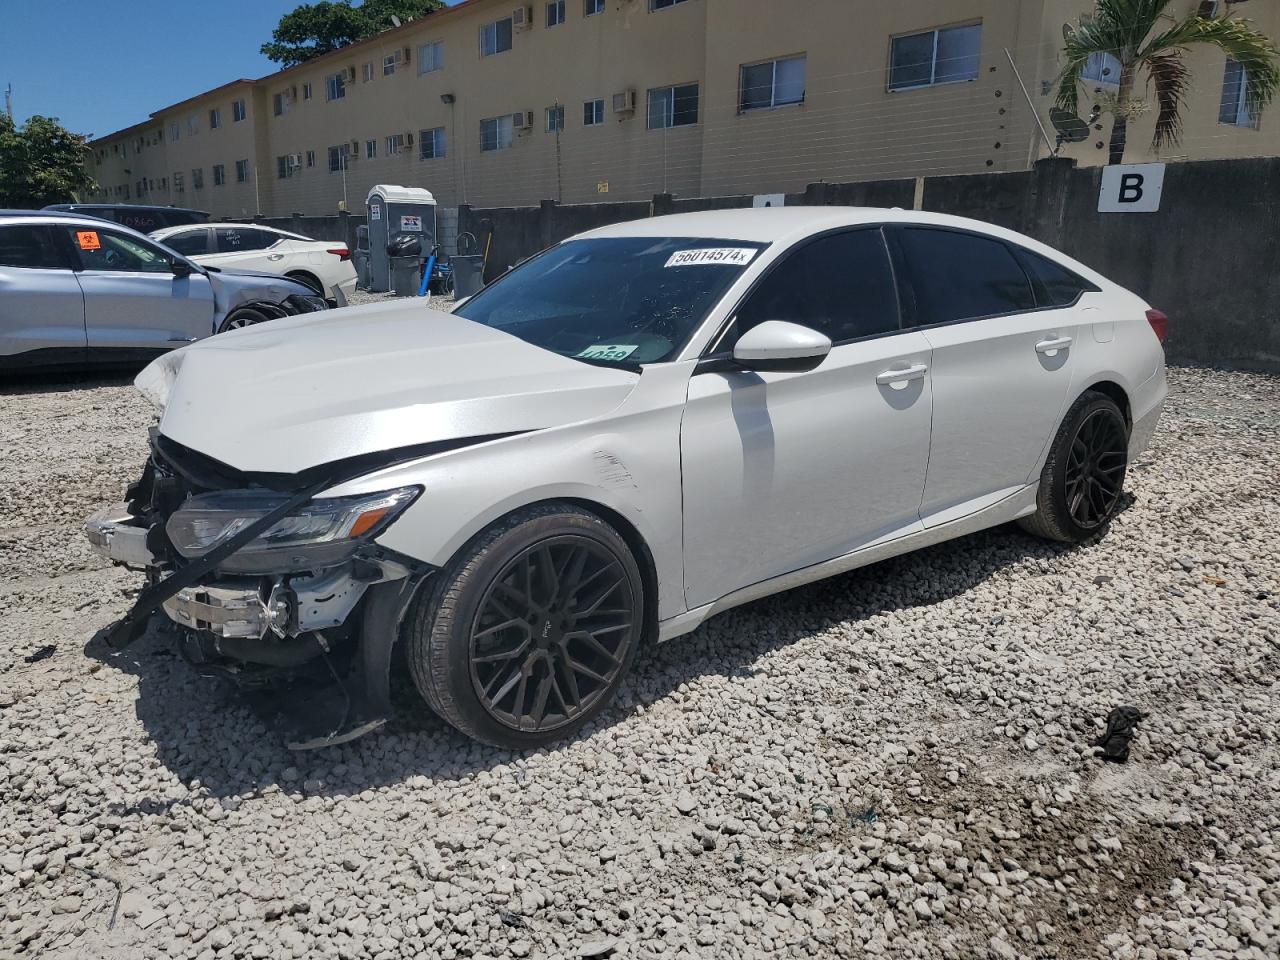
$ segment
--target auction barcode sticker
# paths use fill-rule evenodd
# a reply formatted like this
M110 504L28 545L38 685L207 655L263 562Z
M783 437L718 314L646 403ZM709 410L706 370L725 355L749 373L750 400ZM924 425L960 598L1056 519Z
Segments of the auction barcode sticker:
M677 251L673 253L665 265L666 268L696 265L720 265L743 266L749 264L757 252L754 248L706 248Z

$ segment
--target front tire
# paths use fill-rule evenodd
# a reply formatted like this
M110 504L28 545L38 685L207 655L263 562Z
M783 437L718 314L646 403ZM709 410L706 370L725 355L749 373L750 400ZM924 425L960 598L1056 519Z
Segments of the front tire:
M225 319L219 328L217 333L224 333L228 331L254 325L265 322L271 318L261 311L250 308L246 308L237 311Z
M569 736L600 714L611 701L630 668L644 632L644 584L636 561L623 538L598 516L570 504L553 503L520 510L479 534L430 582L407 624L407 652L414 683L430 707L458 730L482 742L506 749L531 749Z
M1069 410L1055 438L1042 472L1037 499L1037 513L1019 520L1020 525L1030 533L1046 539L1072 543L1081 543L1102 531L1118 510L1127 469L1129 428L1122 411L1110 397L1094 391L1086 391Z

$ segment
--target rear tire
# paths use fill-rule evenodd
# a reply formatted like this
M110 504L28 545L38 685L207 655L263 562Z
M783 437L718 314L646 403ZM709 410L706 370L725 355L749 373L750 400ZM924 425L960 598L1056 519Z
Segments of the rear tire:
M1080 544L1103 531L1118 510L1127 469L1129 429L1123 413L1111 398L1095 391L1087 391L1070 407L1054 440L1042 472L1037 497L1037 512L1018 521L1026 531L1044 539Z
M639 568L623 537L596 515L568 503L551 503L520 510L477 535L427 584L406 624L407 653L414 684L432 709L461 732L484 743L507 749L532 749L569 736L599 715L610 704L631 666L644 633L644 587Z
M323 284L313 275L309 273L300 271L296 271L285 274L287 278L302 283L311 288L314 293L320 296L324 296Z

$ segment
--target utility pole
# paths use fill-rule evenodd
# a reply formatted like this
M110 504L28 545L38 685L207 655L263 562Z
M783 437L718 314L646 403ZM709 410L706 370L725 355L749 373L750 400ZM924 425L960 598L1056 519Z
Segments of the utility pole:
M10 82L6 87L5 96L5 110L8 117L12 122L13 117L12 94L12 86Z

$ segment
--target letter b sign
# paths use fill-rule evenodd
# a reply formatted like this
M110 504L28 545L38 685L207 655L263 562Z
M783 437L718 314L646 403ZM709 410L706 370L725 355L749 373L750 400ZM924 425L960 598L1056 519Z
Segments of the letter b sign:
M1108 165L1103 172L1098 209L1099 213L1151 213L1159 211L1165 170L1165 164Z

